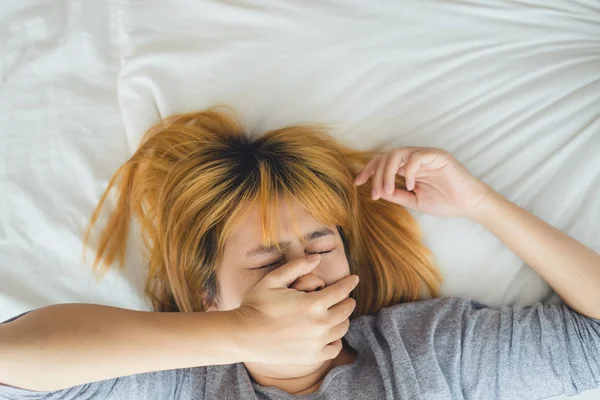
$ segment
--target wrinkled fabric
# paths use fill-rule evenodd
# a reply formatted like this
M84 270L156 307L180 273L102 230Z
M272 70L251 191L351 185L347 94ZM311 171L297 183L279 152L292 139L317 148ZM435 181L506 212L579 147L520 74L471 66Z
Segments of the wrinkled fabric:
M561 394L572 395L600 386L600 321L582 316L563 305L537 305L530 307L491 309L473 301L449 298L402 304L383 309L375 316L363 316L352 321L345 340L357 353L357 358L352 364L340 365L329 372L317 392L301 396L293 396L277 388L261 386L252 381L243 364L204 367L143 374L103 381L51 393L37 393L0 386L0 398L53 400L64 399L208 399L246 400L263 399L291 400L346 399L432 400L457 399L543 399Z

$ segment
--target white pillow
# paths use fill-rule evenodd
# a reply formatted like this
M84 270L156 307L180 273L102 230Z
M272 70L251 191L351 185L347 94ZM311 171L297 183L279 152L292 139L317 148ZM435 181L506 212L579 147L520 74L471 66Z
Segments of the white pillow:
M481 1L437 2L409 1L367 2L359 0L306 2L302 1L178 1L160 2L123 1L120 21L123 37L119 95L131 149L135 148L143 132L161 117L220 104L233 105L250 131L259 132L295 123L330 123L335 134L344 142L364 149L406 145L438 146L453 152L471 171L502 193L595 249L600 250L600 97L600 15L597 1ZM548 300L549 287L487 231L470 221L419 216L426 236L446 277L443 295L471 296L492 305Z

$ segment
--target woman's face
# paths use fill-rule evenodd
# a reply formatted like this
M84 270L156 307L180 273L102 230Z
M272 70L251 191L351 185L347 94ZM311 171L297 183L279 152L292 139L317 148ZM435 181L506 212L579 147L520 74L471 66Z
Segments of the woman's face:
M325 287L336 282L350 273L349 266L341 236L335 226L327 226L316 220L296 202L290 206L282 205L279 210L279 218L280 226L276 227L281 250L274 247L269 248L261 245L262 232L261 217L259 207L255 205L236 226L226 242L221 264L217 268L217 280L219 288L219 295L216 306L208 308L214 310L231 310L240 306L247 292L266 275L289 261L315 253L321 253L321 263L311 272L317 279L300 278L290 286L298 290L311 291L317 288L316 281ZM294 225L296 221L297 231Z

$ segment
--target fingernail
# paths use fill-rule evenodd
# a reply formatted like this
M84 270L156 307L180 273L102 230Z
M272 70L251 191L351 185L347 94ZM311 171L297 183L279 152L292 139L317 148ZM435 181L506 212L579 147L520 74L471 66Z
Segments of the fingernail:
M355 287L359 282L360 280L358 276L355 276L354 281Z
M311 254L307 257L309 261L318 261L316 260L320 259L320 255L318 254Z
M385 185L385 192L389 194L391 193L391 189L389 184L387 182Z
M372 192L372 200L377 200L377 193L375 189L373 189Z

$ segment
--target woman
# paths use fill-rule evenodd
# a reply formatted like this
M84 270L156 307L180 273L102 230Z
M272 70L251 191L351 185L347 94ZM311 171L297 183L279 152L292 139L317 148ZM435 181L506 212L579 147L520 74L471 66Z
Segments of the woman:
M253 140L226 114L212 111L176 116L152 129L131 159L116 173L91 220L94 226L112 187L116 187L116 204L99 238L96 265L105 268L118 258L122 264L131 216L141 224L149 267L146 291L158 312L142 312L92 305L58 305L36 310L0 326L0 398L83 399L159 399L182 398L233 399L348 399L543 398L563 393L570 394L600 386L600 256L501 196L479 181L447 153L437 149L402 148L378 155L350 151L313 127L294 127L273 131ZM465 299L415 300L436 295L440 277L421 241L415 222L403 206L439 216L467 217L485 226L533 267L568 304L492 309Z

